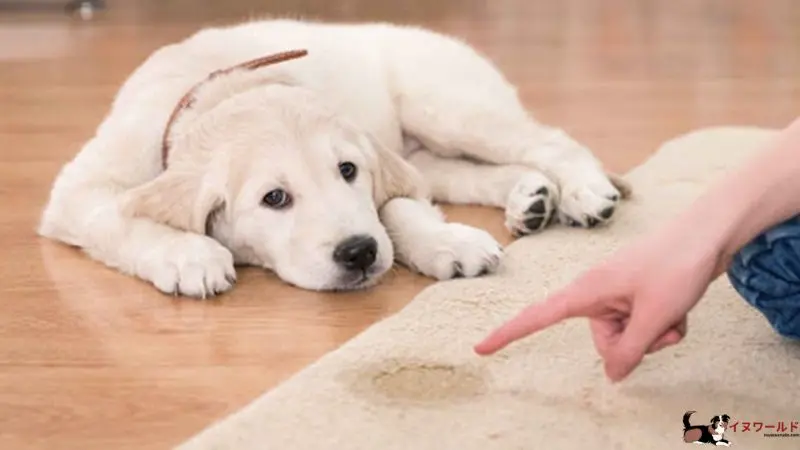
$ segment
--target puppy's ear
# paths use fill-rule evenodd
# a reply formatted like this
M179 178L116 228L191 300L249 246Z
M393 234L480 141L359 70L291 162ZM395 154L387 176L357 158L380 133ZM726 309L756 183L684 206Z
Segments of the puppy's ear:
M132 217L143 217L168 226L193 233L205 234L208 217L216 211L224 207L225 202L223 191L209 182L208 177L188 171L167 170L153 180L126 193L123 199L122 206L123 213Z
M398 155L379 146L382 149L377 151L378 160L373 195L377 204L382 205L393 198L399 197L418 198L423 198L427 197L422 177L418 170Z
M362 135L362 139L371 151L368 157L371 161L374 184L373 189L373 197L378 208L393 198L402 197L419 199L428 198L428 193L421 175L417 169L400 156L391 151L376 139L368 135Z

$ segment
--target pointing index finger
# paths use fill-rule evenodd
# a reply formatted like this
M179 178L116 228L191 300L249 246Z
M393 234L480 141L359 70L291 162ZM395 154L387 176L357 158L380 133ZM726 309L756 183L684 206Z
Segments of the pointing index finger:
M494 353L511 343L555 324L570 317L582 313L571 308L570 301L563 292L542 302L534 304L526 308L515 317L499 327L481 342L474 347L475 352L481 355L486 355Z

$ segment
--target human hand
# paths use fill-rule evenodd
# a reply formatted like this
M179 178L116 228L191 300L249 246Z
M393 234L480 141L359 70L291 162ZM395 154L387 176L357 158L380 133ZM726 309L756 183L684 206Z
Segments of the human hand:
M542 330L566 319L580 317L588 317L595 348L604 361L605 374L614 382L621 381L637 367L646 354L655 352L681 341L687 332L687 315L703 295L711 281L720 274L720 255L711 247L700 242L694 242L686 228L681 227L673 231L665 231L649 236L623 249L604 262L583 273L577 279L542 302L531 305L492 333L474 348L477 353L483 355L492 354L514 341Z

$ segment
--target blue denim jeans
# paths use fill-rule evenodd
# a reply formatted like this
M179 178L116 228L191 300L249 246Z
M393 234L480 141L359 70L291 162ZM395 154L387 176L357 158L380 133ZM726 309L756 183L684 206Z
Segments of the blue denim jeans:
M787 338L800 339L800 217L795 217L767 230L743 247L734 257L727 274L734 288L749 304L762 313L777 333Z

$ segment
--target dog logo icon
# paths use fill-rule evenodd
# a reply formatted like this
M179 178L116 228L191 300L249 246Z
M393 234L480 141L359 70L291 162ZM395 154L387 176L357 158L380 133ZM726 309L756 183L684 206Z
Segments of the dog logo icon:
M721 446L731 446L730 442L723 437L728 427L730 418L728 414L715 415L707 425L692 425L690 422L690 416L697 411L687 411L683 416L683 438L685 443L705 444Z

